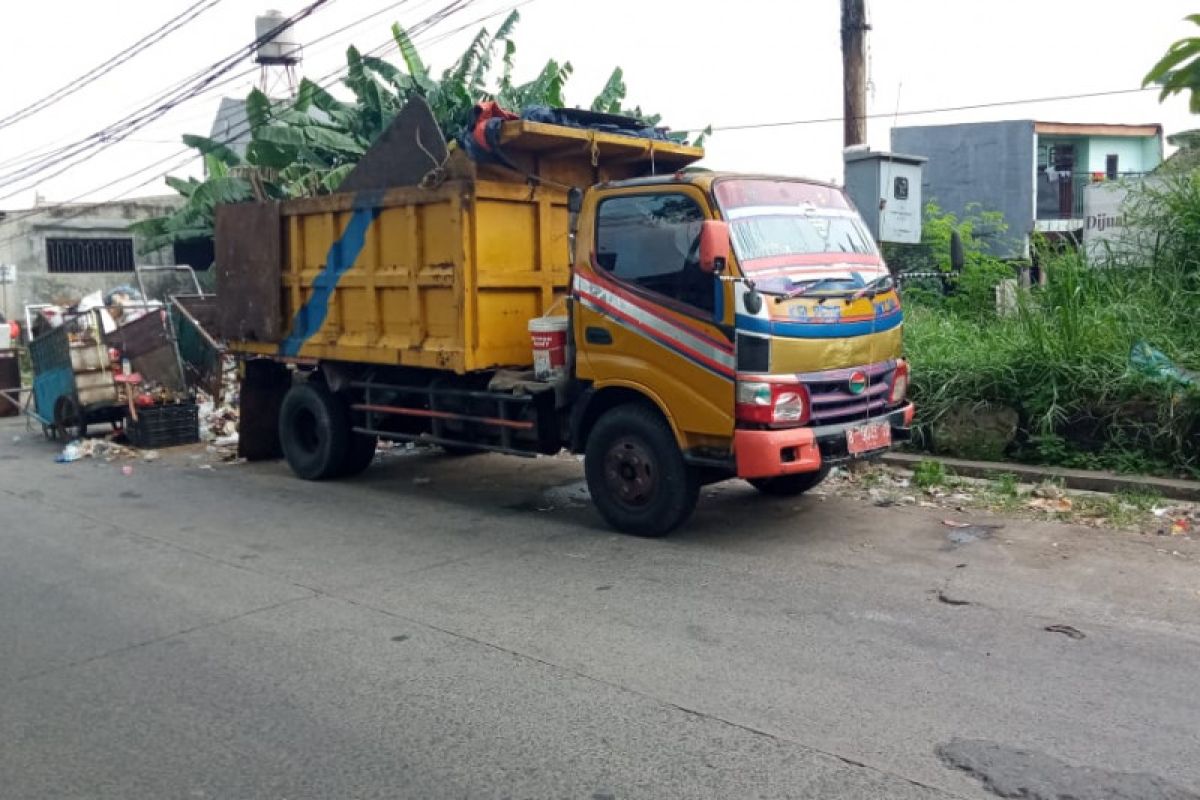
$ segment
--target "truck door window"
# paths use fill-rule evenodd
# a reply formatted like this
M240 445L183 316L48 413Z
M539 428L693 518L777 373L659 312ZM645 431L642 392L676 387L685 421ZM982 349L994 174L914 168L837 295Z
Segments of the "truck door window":
M609 198L600 204L597 219L597 263L615 277L710 313L714 305L713 277L699 270L699 238L704 212L695 200L683 194L659 194Z

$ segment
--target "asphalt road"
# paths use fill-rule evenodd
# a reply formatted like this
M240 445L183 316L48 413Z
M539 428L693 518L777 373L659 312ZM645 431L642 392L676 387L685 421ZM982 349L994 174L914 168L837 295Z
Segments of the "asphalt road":
M954 544L936 510L876 507L839 497L767 502L737 482L708 489L690 527L665 540L640 540L607 532L579 489L580 465L569 459L448 458L433 452L390 456L357 481L319 485L299 482L280 463L204 467L203 449L173 452L152 463L52 462L56 449L15 421L0 422L0 797L17 798L842 798L987 797L980 776L1004 792L1024 786L1095 796L1186 798L1200 787L1200 543L1013 520L989 538Z

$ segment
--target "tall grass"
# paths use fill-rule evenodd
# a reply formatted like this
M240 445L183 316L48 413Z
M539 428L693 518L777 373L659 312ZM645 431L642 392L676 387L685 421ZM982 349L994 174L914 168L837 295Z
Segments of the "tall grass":
M1006 454L1016 459L1130 471L1178 473L1200 476L1200 393L1168 377L1150 375L1130 360L1134 345L1144 341L1185 369L1200 366L1200 176L1184 176L1148 190L1131 204L1135 228L1153 233L1135 263L1088 264L1079 253L1042 251L1041 266L1047 277L1046 285L1021 293L1016 314L998 318L991 303L958 304L928 299L907 305L906 349L912 365L913 391L926 444L937 420L955 408L1000 404L1018 412L1019 433Z

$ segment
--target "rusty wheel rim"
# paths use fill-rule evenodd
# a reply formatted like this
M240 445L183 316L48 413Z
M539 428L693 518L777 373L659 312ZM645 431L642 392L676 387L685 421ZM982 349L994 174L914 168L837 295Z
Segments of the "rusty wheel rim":
M657 488L658 476L655 461L649 449L640 441L632 437L620 437L609 449L605 456L604 469L605 481L611 493L624 505L631 507L643 507L651 502Z

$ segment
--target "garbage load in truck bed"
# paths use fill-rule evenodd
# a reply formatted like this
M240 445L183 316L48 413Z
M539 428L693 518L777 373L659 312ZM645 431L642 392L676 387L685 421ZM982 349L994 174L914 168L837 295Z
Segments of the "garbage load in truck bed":
M475 162L459 146L446 149L431 117L411 119L428 111L411 103L345 182L355 191L282 202L240 204L218 208L216 227L220 332L234 350L247 354L432 368L462 373L531 363L528 321L545 314L565 294L570 280L568 189L652 173L671 173L701 158L704 151L671 141L523 120L493 120L487 144L495 159Z

